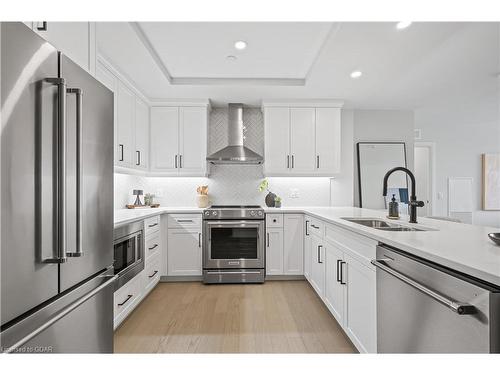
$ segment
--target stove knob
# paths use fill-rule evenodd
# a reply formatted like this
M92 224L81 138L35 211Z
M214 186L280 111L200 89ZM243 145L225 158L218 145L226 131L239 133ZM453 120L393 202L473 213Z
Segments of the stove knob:
M256 212L255 214L255 211L252 210L250 213L251 216L255 216Z
M210 212L209 211L205 211L204 215L207 216L211 215L210 214Z
M262 211L258 211L258 216L262 216L263 215Z
M218 212L217 214L217 211L213 211L212 214L213 216L217 216Z

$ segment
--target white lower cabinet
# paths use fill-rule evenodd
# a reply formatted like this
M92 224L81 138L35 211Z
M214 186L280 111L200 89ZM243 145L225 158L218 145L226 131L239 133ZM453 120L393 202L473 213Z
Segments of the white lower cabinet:
M268 228L266 235L266 275L283 275L283 228Z
M157 285L160 280L160 271L161 261L160 254L158 253L147 259L144 271L142 272L143 278L142 284L144 290L146 294L151 290Z
M323 239L316 235L311 235L311 269L310 282L312 286L320 297L323 298L324 294L325 284L325 254L323 242Z
M306 279L306 280L310 281L311 269L311 243L310 222L310 218L306 216L305 218L304 233L304 253L303 257L304 261L304 275Z
M197 214L195 215L169 215L168 221L167 246L167 276L202 276L202 239L201 216Z
M324 301L329 310L335 318L340 324L343 324L344 318L345 290L343 282L341 278L341 269L344 255L343 252L330 243L326 243L326 251L325 283L325 292Z

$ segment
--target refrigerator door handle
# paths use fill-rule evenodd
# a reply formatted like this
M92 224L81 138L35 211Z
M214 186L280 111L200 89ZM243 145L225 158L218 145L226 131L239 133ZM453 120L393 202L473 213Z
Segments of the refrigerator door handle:
M65 140L66 136L66 82L64 78L46 78L44 81L57 86L57 134L56 151L57 157L56 188L56 204L57 218L55 248L55 257L42 259L42 263L64 263L67 259L65 254L66 234L66 228L65 224L66 220L66 196L65 192L66 176L66 144Z
M10 353L16 351L16 349L20 347L64 317L98 293L116 281L119 275L115 275L111 276L103 276L108 278L104 283L65 307L56 314L54 316L39 327L28 334L12 345L10 345L4 353Z
M83 240L82 235L82 213L83 209L82 204L82 190L83 186L82 184L83 180L82 167L83 159L82 155L83 147L83 136L82 117L83 95L83 91L78 88L68 88L66 93L75 94L76 98L76 152L77 156L76 161L76 197L77 201L76 214L76 248L74 252L65 252L66 257L79 257L83 255L82 244Z

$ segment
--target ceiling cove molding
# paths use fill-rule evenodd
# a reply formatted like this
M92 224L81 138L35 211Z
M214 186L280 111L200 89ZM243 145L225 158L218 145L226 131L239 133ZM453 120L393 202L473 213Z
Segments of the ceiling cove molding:
M257 86L305 86L306 82L306 78L240 78L236 77L232 78L195 77L173 77L150 41L139 24L138 22L128 22L148 52L155 63L161 71L167 80L172 85L214 86L230 86L234 85ZM317 58L317 56L313 63L314 64Z
M305 80L307 80L308 79L314 67L319 59L319 58L324 50L328 42L336 36L341 27L341 22L337 22L332 25L330 29L326 34L326 35L320 47L307 72L306 71Z
M170 73L155 49L148 38L145 34L143 30L137 22L128 22L138 37L141 42L147 50L150 55L155 63L161 71L171 85L173 80Z

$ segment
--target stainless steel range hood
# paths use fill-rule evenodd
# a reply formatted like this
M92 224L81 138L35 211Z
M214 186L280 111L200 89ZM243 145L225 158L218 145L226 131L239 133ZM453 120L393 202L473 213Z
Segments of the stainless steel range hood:
M243 130L244 126L243 121L243 105L239 103L230 103L228 106L228 145L220 150L207 157L206 160L213 164L261 164L263 161L263 157L243 145Z

